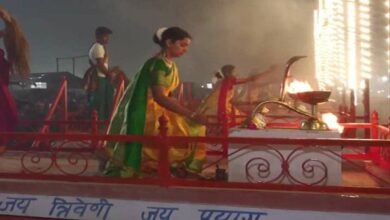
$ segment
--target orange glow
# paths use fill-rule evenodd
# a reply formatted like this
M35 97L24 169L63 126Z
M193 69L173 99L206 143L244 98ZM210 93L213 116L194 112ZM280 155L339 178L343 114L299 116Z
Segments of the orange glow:
M313 91L313 90L309 83L306 80L305 82L294 80L288 86L288 93L294 94L300 92Z
M328 128L332 130L338 130L339 133L342 133L344 128L343 126L342 126L337 122L338 120L337 116L332 113L324 113L326 114L322 114L322 121L327 124Z

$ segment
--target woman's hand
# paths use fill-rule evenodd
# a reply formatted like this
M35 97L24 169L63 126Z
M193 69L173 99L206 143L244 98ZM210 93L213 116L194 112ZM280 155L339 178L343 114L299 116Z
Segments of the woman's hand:
M191 119L200 124L204 124L203 125L207 124L207 117L203 115L199 114L198 114L195 112L191 114L190 119Z

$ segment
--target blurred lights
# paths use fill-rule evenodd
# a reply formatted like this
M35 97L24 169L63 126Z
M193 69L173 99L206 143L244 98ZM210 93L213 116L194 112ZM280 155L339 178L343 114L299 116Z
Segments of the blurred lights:
M362 73L362 78L369 79L373 78L372 77L372 75L367 73Z
M47 89L47 82L36 82L32 84L30 86L31 89Z
M357 52L356 47L356 41L357 41L355 32L356 28L356 6L355 2L351 1L347 2L347 16L348 14L347 20L348 28L347 41L347 45L348 51L347 49L348 59L347 63L348 67L347 73L348 75L348 88L353 90L356 91L356 76L357 72L356 53Z
M360 0L359 3L362 4L369 5L370 4L370 0Z
M390 46L390 34L389 18L383 25L383 16L389 17L390 0L363 0L319 0L319 8L314 13L314 20L315 56L316 79L318 80L319 89L332 89L333 86L338 91L343 91L338 88L349 89L354 91L355 95L361 87L360 81L366 79L371 79L376 76L374 73L381 72L378 68L382 68L381 59L378 64L378 58L382 53L386 56L385 65L390 65L390 47L383 44L385 40ZM382 38L378 38L384 29L387 30L387 35ZM383 10L383 4L381 7L382 2L386 4L387 9ZM390 75L386 78L386 82L390 82ZM359 97L355 96L356 102ZM384 28L381 32L379 28ZM385 82L383 77L381 81Z

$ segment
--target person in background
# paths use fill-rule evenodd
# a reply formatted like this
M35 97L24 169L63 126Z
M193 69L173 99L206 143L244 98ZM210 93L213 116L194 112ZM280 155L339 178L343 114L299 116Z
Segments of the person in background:
M110 36L112 32L109 28L101 26L96 28L95 33L96 42L92 46L89 51L89 58L91 66L88 78L88 82L89 88L87 89L88 95L88 101L92 109L97 111L98 113L99 120L108 120L112 106L114 92L114 88L111 82L111 77L112 73L109 71L108 64L109 56L106 47L109 42Z
M11 74L14 73L22 78L26 78L30 72L30 69L28 59L28 44L18 23L14 17L9 14L10 13L0 6L0 19L4 22L5 26L4 30L0 30L0 38L3 39L3 43L5 47L5 51L0 48L0 132L10 132L15 129L17 121L17 111L15 102L11 93L9 90L9 79ZM0 152L5 151L8 140L5 138L0 138Z
M272 67L268 70L248 77L242 78L237 78L236 68L234 65L228 64L223 66L220 70L215 73L212 81L214 85L214 89L210 93L210 94L203 99L197 110L198 114L206 116L216 116L216 118L210 118L208 122L213 123L220 122L224 120L228 120L228 123L232 122L232 116L242 116L243 114L237 109L233 106L231 102L233 98L234 94L234 86L236 85L254 81L265 73L271 71Z
M180 105L177 99L170 96L170 94L179 84L179 71L174 59L180 57L186 53L191 42L192 38L186 31L178 27L170 27L168 28L160 28L155 34L153 39L155 43L159 45L161 49L157 54L146 61L127 88L124 95L117 108L114 116L110 124L108 134L142 135L155 136L159 134L159 120L160 116L165 116L167 120L168 135L181 136L205 136L205 126L200 125L206 121L194 112ZM110 176L133 177L138 175L141 171L153 171L157 169L158 157L158 149L138 142L122 143L124 142L108 142L106 148L110 156L110 160L106 167L104 174ZM172 170L177 173L189 172L193 174L201 172L202 166L205 159L205 146L200 144L193 143L180 146L172 146L169 151L168 159L171 165Z

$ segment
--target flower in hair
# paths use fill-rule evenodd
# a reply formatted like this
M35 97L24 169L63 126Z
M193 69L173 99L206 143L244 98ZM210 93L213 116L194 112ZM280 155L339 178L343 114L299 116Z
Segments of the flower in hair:
M164 32L169 28L166 27L163 27L159 28L156 32L156 36L159 41L163 40L162 39L162 36Z

